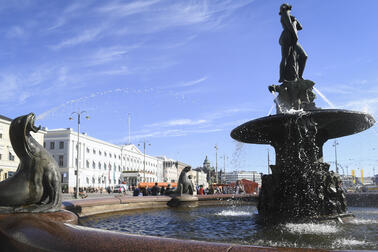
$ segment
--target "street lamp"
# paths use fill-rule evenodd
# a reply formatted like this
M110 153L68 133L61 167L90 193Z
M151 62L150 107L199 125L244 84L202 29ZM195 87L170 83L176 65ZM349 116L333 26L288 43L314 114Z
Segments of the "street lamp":
M336 146L340 144L336 141L338 140L335 140L333 145L332 145L335 149L335 159L336 173L339 173L337 161L337 147Z
M217 169L218 167L218 162L217 157L218 147L216 144L214 147L216 151L216 184L218 184L218 173Z
M146 153L145 155L146 151L146 142L144 139L143 143L144 155L143 167L144 166L143 170L144 176L143 180L145 180L142 182L146 182L146 163L145 159ZM148 146L151 146L150 142L149 144L148 142ZM138 144L138 146L141 146L141 144Z
M226 160L228 160L228 155L227 157L224 153L223 157L224 161L223 172L223 181L222 179L222 175L221 178L221 183L226 183Z
M69 116L69 120L73 120L72 116L75 114L77 115L78 128L77 135L77 157L76 176L76 189L75 198L78 198L79 194L79 159L80 145L79 147L80 141L80 123L81 115L87 114L87 112L85 111L80 111L80 109L79 108L78 112L72 112L70 118ZM89 115L85 116L86 119L89 119Z

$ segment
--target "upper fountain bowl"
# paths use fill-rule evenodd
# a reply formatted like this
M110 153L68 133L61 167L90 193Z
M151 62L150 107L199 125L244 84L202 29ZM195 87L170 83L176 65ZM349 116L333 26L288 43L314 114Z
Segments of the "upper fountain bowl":
M299 118L304 115L309 116L317 125L318 132L317 134L323 138L324 142L329 139L341 137L354 134L365 130L374 125L375 119L368 113L347 110L331 109L320 109L322 110L304 111L306 112L301 111L290 113L280 114L264 117L249 121L235 128L231 133L232 138L240 142L258 144L271 144L274 142L279 140L285 133L287 122L292 119Z

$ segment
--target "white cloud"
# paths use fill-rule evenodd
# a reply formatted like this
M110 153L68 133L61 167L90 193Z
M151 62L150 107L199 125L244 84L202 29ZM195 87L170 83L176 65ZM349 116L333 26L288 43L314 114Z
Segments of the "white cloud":
M348 102L343 106L342 107L357 111L362 111L368 113L373 114L377 111L378 103L378 98L371 98L367 99L361 99Z
M97 72L97 74L102 75L127 75L132 73L132 71L126 66L121 66L121 67L113 69L110 69L102 71Z
M0 99L0 102L14 102L15 99L20 90L19 82L19 78L15 75L11 74L2 74L0 77L0 86L2 87Z
M79 34L73 37L67 39L61 42L56 45L51 46L52 49L58 50L67 47L71 47L80 44L93 41L93 40L97 39L104 30L106 26L102 26L94 28L87 30L85 30Z
M135 140L149 138L170 137L177 137L190 135L195 134L213 133L222 131L222 129L217 128L214 128L210 129L174 129L159 131L145 131L137 132L131 137ZM122 142L126 141L129 137L125 137L124 139L112 141L115 142Z
M206 116L202 117L207 119L199 119L195 120L191 119L174 119L162 122L154 123L146 125L144 130L136 134L141 138L146 137L153 137L176 136L181 136L193 134L215 132L226 130L230 127L235 126L235 127L246 120L240 120L240 119L227 122L220 122L216 120L235 114L252 111L252 110L247 108L243 109L237 108L231 108L205 115ZM168 128L165 130L160 130L163 128Z
M150 10L150 7L155 4L161 1L157 0L153 0L151 1L137 1L129 3L123 3L115 2L109 3L97 9L98 12L102 13L106 13L113 16L122 16L122 17L143 12Z
M142 45L140 44L132 44L134 45L124 46L114 46L105 48L105 47L97 49L93 52L91 52L90 56L86 59L83 60L86 61L86 65L92 66L93 65L99 65L103 64L117 60L121 60L126 54L133 50L137 49Z
M25 30L22 27L18 26L12 26L6 34L6 37L9 38L23 38L26 34Z
M140 18L139 22L127 27L120 27L114 32L119 35L131 34L150 34L173 28L186 26L185 27L195 28L198 31L207 31L216 29L223 26L226 19L237 10L253 2L253 0L249 0L245 1L181 1L177 1L167 4L167 2L161 1L150 1L143 4L138 2L127 4L113 4L100 8L101 12L106 13L117 19L126 17L132 14L138 13ZM124 12L120 11L125 8Z
M207 122L207 121L202 119L198 120L184 119L175 119L165 122L160 122L147 125L147 127L165 127L184 126L189 126L203 124Z
M193 86L200 83L205 82L203 81L207 80L207 77L205 76L201 78L196 80L186 82L176 85L179 87L186 87Z

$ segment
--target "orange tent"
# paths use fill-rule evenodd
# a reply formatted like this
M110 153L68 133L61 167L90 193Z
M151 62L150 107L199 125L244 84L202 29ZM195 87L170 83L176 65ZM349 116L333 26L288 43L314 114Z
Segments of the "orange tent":
M243 179L240 181L244 188L245 192L245 193L250 194L252 194L256 192L257 194L258 188L258 183L245 179Z
M145 188L147 185L150 189L151 188L155 185L155 182L140 182L138 185L139 188ZM164 187L166 188L170 183L170 188L177 187L177 183L159 182L158 181L158 186L160 187Z

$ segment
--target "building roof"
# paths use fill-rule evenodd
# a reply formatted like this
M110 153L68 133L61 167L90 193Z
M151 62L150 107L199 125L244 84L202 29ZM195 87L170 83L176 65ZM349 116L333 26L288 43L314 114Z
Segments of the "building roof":
M11 121L13 120L5 116L1 115L0 114L0 119L7 120L7 121Z
M210 166L210 163L208 159L208 158L207 154L203 164L206 165L204 164L209 164Z

